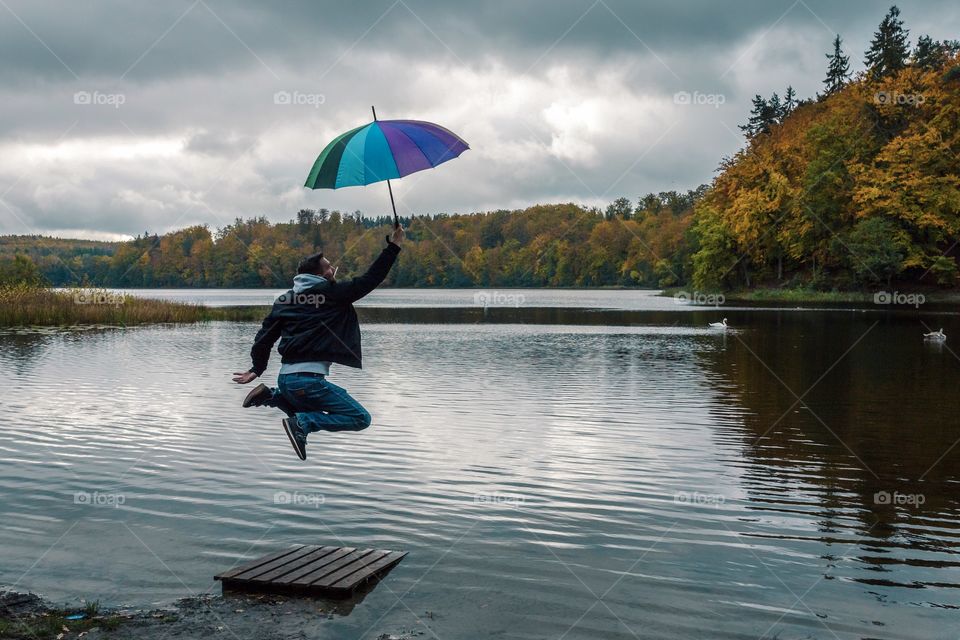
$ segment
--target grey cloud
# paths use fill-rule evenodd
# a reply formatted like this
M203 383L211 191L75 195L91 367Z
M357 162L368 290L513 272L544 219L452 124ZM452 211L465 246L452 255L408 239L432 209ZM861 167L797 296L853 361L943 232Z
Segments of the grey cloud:
M257 145L259 141L251 136L238 134L230 131L204 131L195 133L190 137L185 146L186 151L208 155L233 156L253 150Z
M535 63L542 55L601 58L623 52L646 55L648 47L668 58L676 50L722 50L740 41L748 34L761 33L777 20L796 28L815 26L845 33L875 26L886 9L885 3L841 2L814 0L796 2L688 0L684 2L638 2L634 0L524 1L503 0L471 4L439 0L390 0L345 3L338 0L292 0L276 3L213 0L154 3L109 2L64 3L9 0L0 21L0 75L29 82L39 76L49 79L95 76L147 81L158 78L222 73L255 64L257 56L267 65L296 67L305 73L321 73L347 51L398 51L409 57L441 58L451 56L467 64L493 56L521 67ZM956 17L955 5L947 0L909 1L899 3L909 24L941 25L943 13Z
M436 119L466 137L474 148L447 166L403 179L395 187L406 212L469 211L550 201L595 202L652 190L691 188L710 179L720 159L743 144L736 127L745 119L753 93L768 95L792 83L802 97L818 92L833 31L840 31L855 68L888 4L817 0L770 2L509 1L470 3L416 0L345 3L332 1L131 3L119 1L64 3L5 0L10 12L0 5L0 150L25 154L60 143L98 145L90 159L57 153L39 169L25 171L22 161L0 158L0 197L17 215L0 206L0 232L19 233L68 228L133 234L195 223L226 224L239 214L288 219L301 205L380 213L389 211L383 187L309 192L300 186L315 156L334 134L369 120L369 104L377 104L380 116ZM951 1L898 2L914 39L925 32L939 39L960 35L960 10ZM678 90L724 95L720 108L675 105L671 99ZM149 155L126 158L127 146L157 142L182 144L180 156ZM273 97L282 90L323 96L309 104L278 104ZM97 97L86 103L76 101L78 91Z

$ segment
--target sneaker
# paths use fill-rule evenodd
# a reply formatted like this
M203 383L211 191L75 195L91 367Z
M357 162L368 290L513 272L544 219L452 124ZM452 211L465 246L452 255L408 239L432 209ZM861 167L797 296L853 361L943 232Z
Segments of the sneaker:
M293 416L282 420L284 428L293 447L301 461L306 459L306 435L299 426L296 416Z
M262 406L266 400L272 397L272 392L269 387L261 383L247 394L242 404L243 408L247 408L253 406Z

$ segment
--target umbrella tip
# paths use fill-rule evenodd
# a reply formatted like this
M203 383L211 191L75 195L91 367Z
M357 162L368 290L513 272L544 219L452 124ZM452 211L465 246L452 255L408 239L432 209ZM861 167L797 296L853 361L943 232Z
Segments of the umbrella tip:
M375 108L372 104L371 107L371 108L373 115L374 121L377 121L377 117L376 113Z

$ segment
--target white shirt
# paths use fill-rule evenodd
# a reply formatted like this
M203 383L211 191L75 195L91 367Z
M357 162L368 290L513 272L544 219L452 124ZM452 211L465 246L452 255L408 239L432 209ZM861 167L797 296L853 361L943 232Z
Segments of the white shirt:
M329 376L330 361L316 361L312 362L288 363L282 365L279 371L279 375L293 374L298 373L312 373L321 374L325 376Z

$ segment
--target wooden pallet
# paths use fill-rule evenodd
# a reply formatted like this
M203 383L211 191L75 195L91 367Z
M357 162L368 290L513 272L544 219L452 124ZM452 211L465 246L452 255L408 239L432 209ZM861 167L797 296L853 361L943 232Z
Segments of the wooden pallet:
M244 565L215 576L215 580L219 580L225 590L280 592L305 592L317 595L338 598L350 597L359 586L373 578L381 576L402 560L408 552L342 547L302 545L294 547L265 556Z

